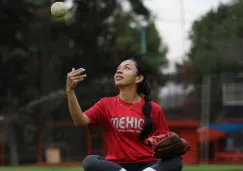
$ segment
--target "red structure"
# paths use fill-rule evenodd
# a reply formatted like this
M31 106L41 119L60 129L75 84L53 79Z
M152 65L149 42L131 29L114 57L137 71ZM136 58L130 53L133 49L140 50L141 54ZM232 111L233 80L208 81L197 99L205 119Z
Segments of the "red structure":
M184 164L198 164L199 162L199 151L197 150L198 148L198 139L197 128L199 127L200 123L197 121L178 121L174 121L170 120L172 121L168 121L168 123L170 130L177 133L181 137L182 137L188 141L191 146L193 150L184 156L183 157Z

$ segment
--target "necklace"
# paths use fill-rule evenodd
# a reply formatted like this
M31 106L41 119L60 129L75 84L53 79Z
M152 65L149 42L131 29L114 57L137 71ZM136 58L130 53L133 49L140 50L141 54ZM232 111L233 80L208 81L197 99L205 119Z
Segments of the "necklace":
M123 108L127 110L130 110L131 109L135 106L137 102L135 102L132 106L128 107L128 108L121 104L123 103L120 102L120 98L118 96L118 100L117 100L119 105Z

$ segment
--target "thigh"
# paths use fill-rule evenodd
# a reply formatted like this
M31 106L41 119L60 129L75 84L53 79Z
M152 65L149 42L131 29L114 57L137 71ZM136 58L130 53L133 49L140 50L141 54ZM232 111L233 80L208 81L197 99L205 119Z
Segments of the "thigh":
M144 169L144 171L154 171L152 170L159 171L181 171L183 167L183 163L181 157L177 157L167 160L163 161L161 160L159 161L155 164L149 167L151 169Z
M90 155L86 157L85 158L82 163L82 164L84 171L119 171L123 168L121 166L112 162L106 160L102 157L97 155Z

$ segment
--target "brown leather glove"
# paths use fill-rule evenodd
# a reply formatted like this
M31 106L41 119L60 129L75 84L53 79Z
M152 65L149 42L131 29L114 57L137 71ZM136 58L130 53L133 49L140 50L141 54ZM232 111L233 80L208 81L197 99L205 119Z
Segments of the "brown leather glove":
M185 140L179 137L176 133L172 132L168 132L166 133L157 135L149 137L145 142L146 143L153 149L154 153L154 157L162 159L168 159L176 156L180 156L186 154L189 150L190 152L191 148L188 142Z

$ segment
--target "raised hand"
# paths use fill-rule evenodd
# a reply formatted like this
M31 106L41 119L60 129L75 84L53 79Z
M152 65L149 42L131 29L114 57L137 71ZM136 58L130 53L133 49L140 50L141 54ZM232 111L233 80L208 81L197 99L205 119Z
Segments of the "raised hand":
M81 68L76 70L73 68L72 67L71 73L70 71L67 75L66 86L66 91L71 91L75 89L76 85L80 82L84 80L84 78L88 75L84 74L85 70L86 69Z

